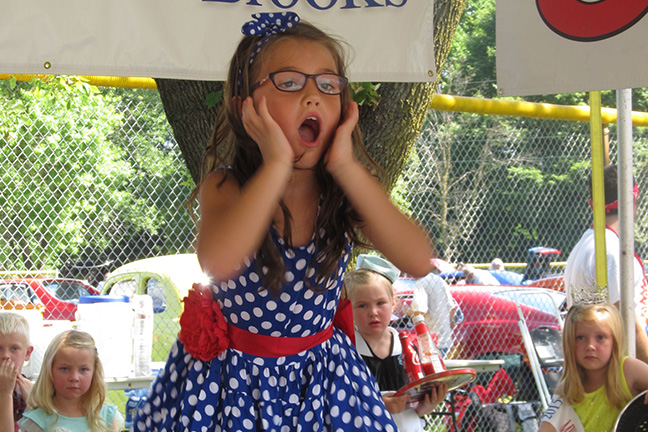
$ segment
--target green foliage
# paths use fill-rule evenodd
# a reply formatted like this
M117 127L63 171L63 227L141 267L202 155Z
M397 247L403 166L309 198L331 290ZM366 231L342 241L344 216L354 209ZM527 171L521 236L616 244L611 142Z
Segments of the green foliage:
M208 93L206 97L206 104L208 108L212 108L219 104L222 99L222 94L223 94L222 90L218 90L220 91Z
M175 219L168 215L177 213L178 209L164 203L169 194L165 187L171 177L188 177L186 171L171 164L169 136L162 133L163 113L153 113L145 120L133 120L124 101L126 92L115 90L103 93L97 88L73 77L58 77L21 83L11 79L0 84L0 160L2 164L3 210L0 217L0 225L6 227L0 245L0 266L10 269L58 268L73 260L96 260L114 255L115 250L138 241L143 235L148 238L162 235L166 223ZM153 201L145 190L150 183L156 185ZM147 97L130 91L131 97ZM188 226L177 219L173 221L183 227Z
M380 100L380 96L377 90L380 88L380 84L376 84L365 82L359 83L351 83L350 86L353 93L353 99L361 106L366 105L370 107L375 108L379 104Z
M589 172L589 126L583 123L540 120L501 116L432 111L424 130L431 131L416 144L417 159L426 163L409 163L403 176L406 180L417 179L423 184L417 189L403 188L400 199L406 203L415 203L420 207L414 210L435 239L440 256L451 261L488 262L496 256L510 262L525 261L528 247L539 246L555 247L567 253L575 243L590 219L583 182ZM495 25L495 0L468 0L439 84L439 92L462 96L496 98ZM587 93L574 94L542 96L526 100L561 104L587 104ZM603 92L604 105L614 106L614 92ZM648 92L641 92L638 97L643 105L648 99ZM540 129L550 127L552 133L540 135Z
M490 98L496 96L495 77L495 0L467 0L465 11L452 43L452 47L447 60L440 85L440 92L456 95L470 95Z

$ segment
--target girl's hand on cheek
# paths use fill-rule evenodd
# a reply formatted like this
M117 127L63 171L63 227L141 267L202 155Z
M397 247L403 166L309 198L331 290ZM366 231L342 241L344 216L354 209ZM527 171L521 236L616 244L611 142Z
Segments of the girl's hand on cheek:
M266 98L262 96L259 102L258 112L251 97L246 98L242 104L241 118L245 129L248 134L257 144L263 157L264 163L272 161L277 161L292 166L294 159L294 152L283 131L270 114L267 108Z
M357 124L359 116L358 106L356 102L351 102L347 108L344 120L338 127L335 133L330 146L325 157L325 161L326 169L332 173L342 167L346 164L354 160L352 136L352 132Z

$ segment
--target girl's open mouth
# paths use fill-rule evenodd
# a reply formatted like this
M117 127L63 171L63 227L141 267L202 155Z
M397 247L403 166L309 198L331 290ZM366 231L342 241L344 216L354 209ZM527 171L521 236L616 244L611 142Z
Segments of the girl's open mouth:
M319 121L315 116L310 116L306 118L299 128L299 135L302 140L308 143L312 143L318 138L320 131L320 126Z

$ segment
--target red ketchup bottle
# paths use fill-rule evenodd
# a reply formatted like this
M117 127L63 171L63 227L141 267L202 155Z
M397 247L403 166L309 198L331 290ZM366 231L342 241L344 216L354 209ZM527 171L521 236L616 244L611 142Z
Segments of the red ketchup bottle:
M418 355L410 342L407 333L402 333L399 335L402 348L402 361L410 384L411 383L423 378L423 372L420 364Z
M425 375L429 375L439 373L445 371L446 369L439 350L433 340L422 315L414 315L413 321L417 335L419 350L419 357L421 366Z

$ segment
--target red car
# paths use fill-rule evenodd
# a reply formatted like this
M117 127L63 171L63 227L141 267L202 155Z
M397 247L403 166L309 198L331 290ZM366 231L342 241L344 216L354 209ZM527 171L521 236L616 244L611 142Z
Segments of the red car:
M74 320L79 297L86 295L96 295L100 292L83 280L63 278L37 278L25 277L0 280L0 299L10 301L14 300L27 304L43 304L43 319L48 320Z
M564 279L563 275L557 275L551 276L533 281L528 284L529 287L539 287L551 289L562 292L565 292Z
M530 333L536 329L560 329L559 319L566 311L566 294L550 289L519 286L450 285L450 291L452 296L461 309L463 320L455 325L452 333L453 345L445 358L466 359L478 359L497 358L506 360L505 368L516 383L516 388L527 390L531 393L518 395L524 400L537 400L530 368L520 329L520 320L517 307L518 302ZM405 304L411 302L414 279L401 278L394 283L397 300ZM414 341L415 337L410 320L406 317L392 323L399 331L411 333Z

